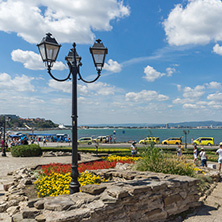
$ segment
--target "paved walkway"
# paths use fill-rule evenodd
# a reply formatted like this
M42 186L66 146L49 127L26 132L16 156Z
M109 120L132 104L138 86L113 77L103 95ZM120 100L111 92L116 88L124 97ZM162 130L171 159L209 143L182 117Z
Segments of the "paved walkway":
M213 191L210 196L209 195L203 206L197 209L184 220L182 221L189 222L222 222L222 183L218 183L216 188Z
M6 157L2 157L1 153L0 156L0 196L4 193L3 184L4 184L11 181L12 180L12 176L8 176L7 174L21 168L26 167L35 167L39 165L42 165L52 163L58 163L71 164L72 160L71 156L43 157L13 157L12 158L11 153L6 152L7 156ZM81 154L81 161L78 162L85 162L94 160L98 160L101 159L95 156L96 155L87 154Z
M6 176L8 172L11 172L17 169L19 169L25 167L34 167L38 165L42 165L52 163L67 163L67 164L71 163L72 159L71 155L69 156L60 156L54 157L56 156L50 157L13 157L10 155L12 154L7 152L7 157L2 157L2 155L0 155L0 177ZM78 162L83 162L101 159L94 155L88 154L81 154L81 161Z

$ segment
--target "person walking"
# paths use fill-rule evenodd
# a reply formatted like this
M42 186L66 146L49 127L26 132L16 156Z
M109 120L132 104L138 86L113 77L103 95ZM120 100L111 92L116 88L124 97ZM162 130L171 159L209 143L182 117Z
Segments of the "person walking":
M131 150L132 157L136 157L137 151L136 145L136 141L134 141L131 146L130 148Z
M199 156L201 159L201 164L204 168L205 165L207 168L207 158L206 151L205 153L203 146L201 149L201 153L200 151Z
M222 142L220 142L220 146L218 150L216 152L217 155L219 155L218 158L219 167L219 171L221 171L222 157Z
M196 145L194 145L194 152L193 150L194 158L194 164L195 164L199 165L198 156L198 149Z
M182 154L182 148L183 148L181 144L182 143L179 143L177 149L177 160L179 160L181 158Z

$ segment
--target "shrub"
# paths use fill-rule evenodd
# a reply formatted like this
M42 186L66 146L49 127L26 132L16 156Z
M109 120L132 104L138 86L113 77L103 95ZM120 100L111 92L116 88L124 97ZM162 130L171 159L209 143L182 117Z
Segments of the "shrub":
M194 176L195 173L193 164L187 163L184 161L178 161L174 159L175 157L165 154L159 149L153 148L147 148L147 150L145 151L143 159L139 160L134 167L138 170L143 171L151 171L161 173L172 174L185 175L190 176Z
M42 151L39 145L35 144L31 144L29 145L12 146L11 149L11 153L13 157L27 157L40 156L42 155Z

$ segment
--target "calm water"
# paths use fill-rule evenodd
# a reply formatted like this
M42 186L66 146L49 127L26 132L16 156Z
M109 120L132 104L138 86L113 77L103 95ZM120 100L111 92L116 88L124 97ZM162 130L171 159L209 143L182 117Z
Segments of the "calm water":
M161 141L170 137L182 137L182 141L185 142L184 134L184 130L188 131L187 129L80 129L78 131L78 138L82 137L86 137L90 136L95 137L99 136L114 135L114 130L115 130L115 135L117 143L118 142L127 142L130 140L134 140L138 141L146 137L146 136L150 136L159 137ZM222 129L189 129L189 135L188 133L187 136L187 142L190 143L192 138L195 139L199 137L214 137L215 143L216 144L220 144L218 143L222 141ZM71 130L50 130L48 131L36 131L33 133L53 133L57 134L62 133L66 133L70 135L71 138Z

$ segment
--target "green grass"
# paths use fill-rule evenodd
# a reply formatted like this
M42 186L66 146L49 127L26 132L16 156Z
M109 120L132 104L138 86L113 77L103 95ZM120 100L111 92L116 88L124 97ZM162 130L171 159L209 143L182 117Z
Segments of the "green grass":
M122 156L125 155L131 155L130 147L128 148L114 147L116 148L106 148L100 147L97 152L98 154L100 153L117 154ZM44 152L48 151L52 151L56 152L57 151L70 152L72 151L72 147L41 147L42 151ZM207 149L206 153L208 157L208 160L213 162L217 162L218 158L218 154L217 156L215 153L216 150L212 150L208 151ZM166 154L170 154L175 155L176 153L176 148L160 148L156 147L153 149L158 150L162 150L162 152ZM78 150L80 152L92 153L96 153L96 148L94 147L79 147ZM193 159L193 149L189 148L191 149L184 149L183 151L183 155L184 155L189 159ZM138 149L138 153L140 153L136 156L141 156L142 154L149 146L145 146L143 147L139 147Z

